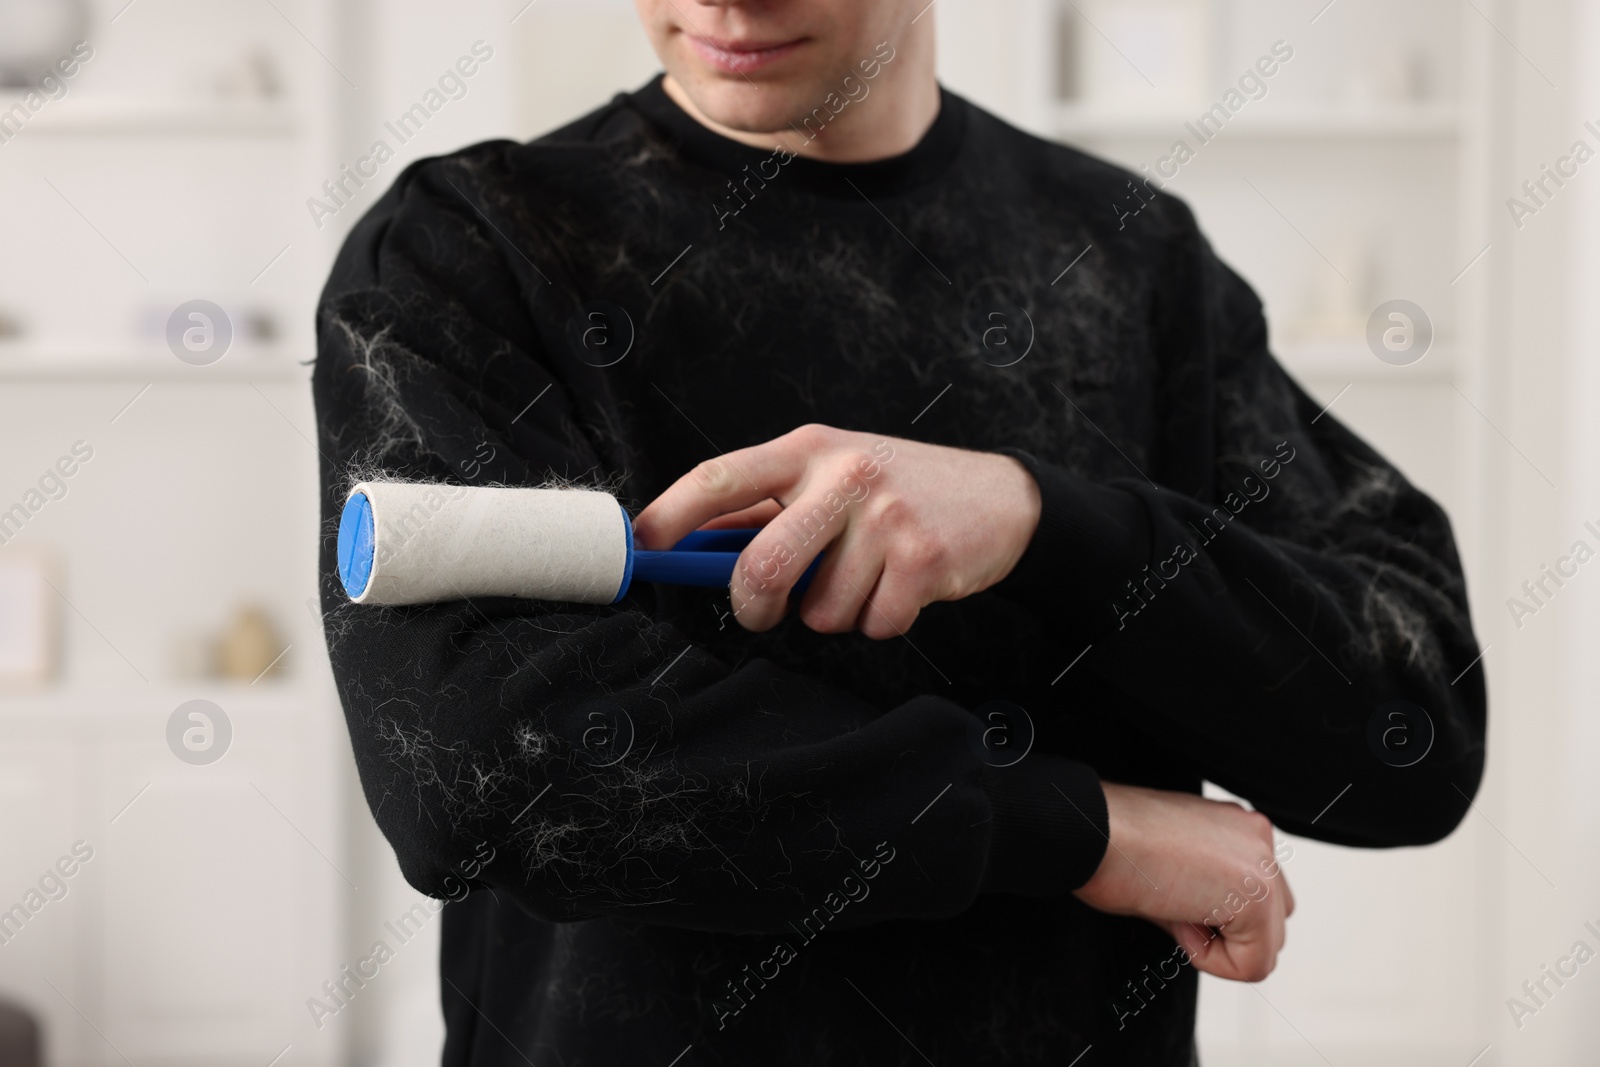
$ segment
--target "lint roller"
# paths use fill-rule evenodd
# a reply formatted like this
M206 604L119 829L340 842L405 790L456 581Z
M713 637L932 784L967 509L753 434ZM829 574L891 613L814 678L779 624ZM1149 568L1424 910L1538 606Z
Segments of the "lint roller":
M351 490L341 514L337 545L339 578L354 603L398 606L486 596L503 596L607 605L622 600L635 580L685 586L728 587L740 553L759 529L704 530L691 533L669 551L636 549L628 512L609 494L595 490L482 487L422 483L362 482ZM797 580L795 593L804 592L820 562L819 556Z

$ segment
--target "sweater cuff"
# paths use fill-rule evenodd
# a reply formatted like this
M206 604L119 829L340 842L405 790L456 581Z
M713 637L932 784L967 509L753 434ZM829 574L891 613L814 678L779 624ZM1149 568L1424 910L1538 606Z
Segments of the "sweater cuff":
M1037 755L1005 768L985 766L981 783L991 805L992 824L983 891L1038 897L1061 895L1083 886L1099 868L1108 846L1109 824L1105 797L1097 773L1087 765L1060 758Z
M1136 581L1151 557L1150 521L1144 505L1136 494L1075 475L1042 461L1022 449L1002 448L995 451L1020 461L1037 483L1042 503L1038 526L1029 545L1015 567L992 591L1037 613L1041 618L1064 621L1074 634L1088 640L1106 631L1118 618L1116 602L1126 596L1127 583Z

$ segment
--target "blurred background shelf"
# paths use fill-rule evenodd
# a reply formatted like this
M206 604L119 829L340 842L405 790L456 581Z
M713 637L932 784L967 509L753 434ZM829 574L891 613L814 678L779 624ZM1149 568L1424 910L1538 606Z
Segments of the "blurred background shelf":
M1346 140L1425 139L1447 143L1460 135L1460 117L1455 106L1443 105L1371 107L1283 107L1253 111L1247 108L1230 118L1218 137L1206 131L1211 140L1257 142L1268 140ZM1185 111L1138 112L1091 105L1066 103L1053 107L1051 127L1060 138L1185 139L1195 144L1195 135L1185 124L1195 124L1205 113L1205 103Z
M0 345L0 382L94 383L140 381L172 381L196 384L215 383L267 382L282 383L310 379L309 353L276 351L230 352L213 365L201 366L186 364L164 350L116 353L104 350L56 351Z
M288 717L306 713L337 717L340 712L323 678L303 669L299 674L269 675L256 683L210 679L185 680L161 677L148 684L123 685L58 685L32 690L0 690L0 718L15 721L31 718L90 720L100 716L169 715L179 704L196 699L211 700L235 716ZM311 652L301 659L311 659Z
M243 136L294 137L302 125L293 110L281 103L261 101L98 97L69 95L61 100L50 100L22 126L22 135L199 136ZM0 96L0 114L5 112L22 99L10 91Z
M1381 362L1361 341L1291 339L1275 344L1274 353L1287 369L1298 378L1326 381L1360 381L1396 387L1421 384L1448 385L1458 380L1460 369L1456 350L1448 343L1435 343L1426 355L1413 364L1401 366Z

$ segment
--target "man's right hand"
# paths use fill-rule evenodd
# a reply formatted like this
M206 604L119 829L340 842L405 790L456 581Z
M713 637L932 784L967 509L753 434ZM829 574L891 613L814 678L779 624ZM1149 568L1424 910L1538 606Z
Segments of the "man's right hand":
M1226 979L1255 982L1270 975L1285 941L1285 923L1295 904L1273 847L1273 826L1266 816L1232 803L1217 802L1188 794L1107 783L1103 783L1109 815L1109 847L1097 872L1074 894L1089 906L1108 913L1144 917L1172 934L1198 969Z

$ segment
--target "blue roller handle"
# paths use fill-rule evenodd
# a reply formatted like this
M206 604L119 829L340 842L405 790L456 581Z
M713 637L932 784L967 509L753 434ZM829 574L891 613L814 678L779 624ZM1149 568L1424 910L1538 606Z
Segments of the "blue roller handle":
M759 532L759 528L697 530L683 538L670 550L654 550L634 549L632 553L632 579L674 585L720 588L729 586L740 553ZM824 556L819 555L802 574L794 586L794 595L804 594Z

